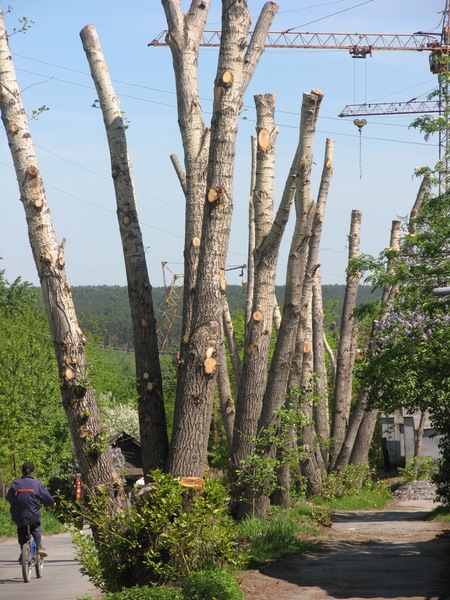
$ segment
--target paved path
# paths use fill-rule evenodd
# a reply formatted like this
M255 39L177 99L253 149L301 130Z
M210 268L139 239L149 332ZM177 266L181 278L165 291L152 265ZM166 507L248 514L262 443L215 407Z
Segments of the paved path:
M70 534L66 533L52 536L45 536L44 544L49 555L45 562L44 572L42 579L37 579L33 569L31 582L27 583L23 582L21 567L17 561L19 554L19 547L16 539L9 539L5 541L0 541L0 598L6 600L24 600L30 598L30 600L76 600L84 597L101 598L101 595L79 570L79 565L75 558L71 543Z

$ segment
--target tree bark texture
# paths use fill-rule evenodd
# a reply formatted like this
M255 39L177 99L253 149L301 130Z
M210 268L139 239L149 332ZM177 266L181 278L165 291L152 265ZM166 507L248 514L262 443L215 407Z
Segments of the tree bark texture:
M376 422L378 411L375 409L368 410L368 400L369 390L363 383L358 398L354 405L345 437L335 464L336 469L343 470L348 464L354 460L361 463L368 455L374 429ZM399 289L396 283L383 289L379 321L383 321L389 313ZM390 241L390 248L399 252L402 224L398 220L392 222ZM396 259L395 255L388 263L386 269L388 274L393 274ZM360 428L363 433L359 433Z
M350 414L352 395L353 371L355 356L356 332L353 313L356 303L357 293L361 275L351 268L351 260L359 255L360 234L362 211L352 210L349 240L349 264L340 330L340 340L338 348L336 377L335 382L332 427L332 440L330 458L330 470L334 467L344 439Z
M153 469L165 467L168 451L168 442L158 344L151 286L149 278L137 209L135 188L120 104L114 90L98 35L93 25L87 25L80 34L100 103L108 141L117 208L117 213L127 277L127 283L132 322L135 357L141 447L144 476L146 480Z
M200 14L210 3L192 4L188 15L182 15L180 2L163 0L169 26L168 42L172 50L177 82L180 128L187 127L182 133L185 156L188 212L195 212L196 235L200 237L199 253L194 262L190 260L186 239L185 254L185 270L187 294L184 298L183 331L180 374L178 383L173 432L168 462L168 470L176 475L200 476L204 474L212 402L217 372L217 350L222 336L222 296L225 292L225 267L233 206L233 186L234 162L238 117L244 91L264 46L251 43L246 53L246 48L250 19L246 2L226 0L222 3L222 35L217 72L214 87L214 100L207 167L206 186L204 176L205 168L206 134L200 140L202 170L197 168L199 152L191 152L195 144L189 138L192 117L185 107L184 92L199 105L197 85L180 75L195 71L198 48L198 31L191 32L191 21L203 28L206 17ZM268 3L263 9L259 23L258 38L266 34L277 8L273 3ZM196 120L200 125L200 111L195 107ZM188 222L193 215L187 215Z
M85 338L78 324L65 266L64 252L65 240L59 244L54 230L45 190L20 93L3 18L0 8L0 109L18 181L20 196L25 212L30 243L42 290L45 307L49 322L59 373L63 406L67 417L77 460L85 484L93 494L105 487L113 496L114 487L119 481L115 471L95 399L93 390L90 386L85 351Z

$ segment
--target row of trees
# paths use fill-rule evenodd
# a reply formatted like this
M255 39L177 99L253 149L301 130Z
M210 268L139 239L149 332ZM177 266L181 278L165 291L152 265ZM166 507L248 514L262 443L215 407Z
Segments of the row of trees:
M272 93L255 96L257 120L252 169L252 191L249 210L249 265L242 348L238 347L226 299L225 268L233 206L233 177L238 120L242 99L263 50L266 35L278 7L273 1L265 4L250 37L250 19L246 1L223 0L221 45L214 85L214 105L210 128L204 124L197 82L199 44L211 1L193 2L185 14L178 0L162 0L168 23L167 42L172 52L178 103L178 118L184 153L184 169L176 157L172 158L186 202L184 285L182 330L172 434L169 441L151 285L147 272L122 113L111 83L99 39L93 26L82 29L81 36L102 110L109 146L119 225L126 266L135 351L136 388L145 475L148 480L155 468L162 468L176 476L204 477L210 428L216 391L228 443L233 512L241 517L251 511L266 514L270 495L274 501L288 506L291 473L306 477L309 494L319 493L329 471L344 468L351 462L366 462L378 412L368 401L377 396L378 380L368 378L356 389L353 379L355 361L360 348L355 307L362 266L359 254L361 211L353 211L350 222L347 284L336 358L330 351L325 337L318 252L328 192L333 172L334 141L327 140L317 200L313 200L311 185L313 139L323 94L317 89L303 95L299 141L278 207L274 190L274 164L277 133ZM13 158L52 335L63 402L82 476L92 491L106 487L113 497L117 479L104 435L87 366L84 337L78 325L64 263L64 245L56 239L3 25L0 19L0 107ZM393 276L405 261L400 260L401 224L394 222L389 251L380 264L388 276L376 282L385 289L377 319L384 324L399 295L400 281ZM289 253L284 303L281 313L275 301L275 276L281 240L291 213L295 212L295 226ZM254 470L271 464L271 474L260 478ZM426 192L425 183L420 189L416 205L421 204ZM227 354L232 366L227 370Z

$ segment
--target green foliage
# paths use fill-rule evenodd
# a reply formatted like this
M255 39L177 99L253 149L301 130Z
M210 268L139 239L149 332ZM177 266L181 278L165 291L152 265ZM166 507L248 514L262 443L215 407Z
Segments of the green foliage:
M274 425L263 430L253 440L255 450L242 461L236 472L239 484L249 487L252 493L270 496L277 487L277 472L284 465L293 463L298 456L298 449L293 447L290 451L290 440L293 428L299 428L305 425L304 418L301 412L295 412L289 409L281 408L274 413ZM284 449L283 455L272 456L270 451L273 446Z
M174 587L160 586L153 587L134 587L122 590L123 591L106 594L103 600L182 600L183 596L180 589Z
M10 515L10 504L5 500L0 498L0 538L11 538L16 536L16 526L12 521ZM61 533L65 530L64 527L55 515L54 511L49 509L43 508L42 511L42 517L41 522L44 535L51 535Z
M96 546L92 538L75 532L73 538L81 565L81 570L98 587L107 591L119 591L124 587L157 583L177 583L194 572L216 566L220 568L230 565L236 568L242 564L242 558L236 555L236 526L228 515L226 490L215 480L207 480L203 490L186 489L170 475L155 472L151 491L136 504L122 511L119 518L108 510L106 498L91 499L85 518L91 525L95 534ZM72 505L66 502L64 509L69 520L74 520L71 515Z
M193 573L190 577L184 580L182 586L183 598L191 600L244 600L244 596L234 575L230 571L215 568Z
M82 328L86 333L97 332L101 334L102 346L125 349L129 351L133 349L133 340L130 309L127 288L123 286L73 286L72 292L77 313ZM227 290L227 299L238 336L243 329L235 319L236 313L240 313L243 321L245 302L245 293L243 287L238 285L228 285ZM345 285L322 285L324 308L333 304L337 316L335 326L339 321L345 290ZM172 358L178 348L181 335L181 319L182 303L180 302L170 333L168 347L174 349L167 352ZM165 288L155 286L152 290L155 312L155 317L158 322L163 312L165 304ZM370 285L360 285L358 289L358 303L363 303L371 300L380 295L380 290L374 291ZM283 307L284 297L284 286L277 286L276 292L279 305ZM241 341L238 337L239 345L242 349Z
M38 120L40 115L49 110L50 110L45 104L37 109L31 111L31 119L34 120Z
M328 476L324 484L322 492L322 498L328 501L334 500L338 498L349 496L357 496L363 488L367 490L373 489L375 485L373 481L373 474L370 468L367 464L351 464L341 471L332 471Z
M406 483L421 479L430 479L437 473L437 462L430 456L426 456L422 457L409 457L404 468L399 467L398 472L405 484Z
M0 363L2 367L0 382L0 423L4 424L0 429L0 480L10 483L17 475L14 471L14 458L19 466L25 460L33 459L40 478L46 481L57 472L61 463L71 458L71 441L66 417L62 407L58 371L47 319L40 296L30 285L18 279L10 285L4 278L4 272L0 272Z
M303 554L318 549L318 542L310 538L320 532L314 524L314 520L311 516L311 509L309 508L306 515L302 515L300 510L295 508L291 510L278 510L273 506L273 516L269 519L257 517L248 518L239 523L239 536L242 541L249 546L249 568L254 568L268 560L279 558L293 554Z

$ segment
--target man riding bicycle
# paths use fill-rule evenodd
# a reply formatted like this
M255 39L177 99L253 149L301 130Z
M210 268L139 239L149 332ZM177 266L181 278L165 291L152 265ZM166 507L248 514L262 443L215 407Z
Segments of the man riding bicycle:
M30 530L35 540L38 554L44 557L48 555L42 544L41 513L41 504L48 506L54 506L55 502L50 493L41 481L33 477L35 470L33 462L26 461L22 467L22 477L15 480L12 484L6 496L6 500L10 503L10 511L12 520L17 526L18 540L20 547L27 542L27 529L29 524Z

